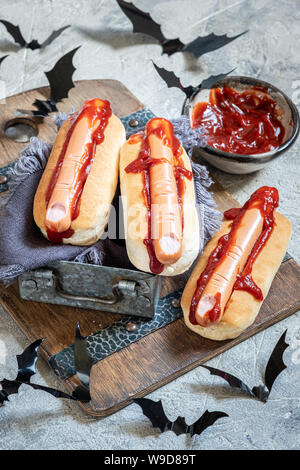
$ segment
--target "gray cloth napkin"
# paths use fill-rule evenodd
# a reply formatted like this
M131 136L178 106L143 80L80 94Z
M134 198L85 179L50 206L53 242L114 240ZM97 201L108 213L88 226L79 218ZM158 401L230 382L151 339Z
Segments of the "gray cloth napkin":
M9 283L26 271L45 266L57 260L69 260L100 265L104 264L110 266L128 268L133 268L127 256L124 240L101 240L91 247L83 247L67 245L52 244L45 239L35 224L33 218L33 198L51 150L51 146L34 137L30 140L30 145L22 152L19 159L13 167L10 176L10 192L2 198L0 208L0 282ZM202 204L203 214L204 239L201 244L201 250L204 244L212 235L219 226L220 222L220 214L216 209L212 196L207 189L211 183L207 169L203 166L193 164L193 168L197 201ZM174 120L174 127L181 141L183 140L180 130L187 135L188 129L184 130L186 122ZM188 136L187 146L194 145L191 132ZM58 128L66 117L60 115L57 119ZM118 192L114 200L116 205L118 198Z

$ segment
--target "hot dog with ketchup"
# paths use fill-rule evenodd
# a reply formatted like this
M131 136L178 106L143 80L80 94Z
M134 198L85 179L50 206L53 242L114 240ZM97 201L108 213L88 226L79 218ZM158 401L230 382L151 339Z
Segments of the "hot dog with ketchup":
M276 211L279 203L278 189L264 186L255 191L242 208L229 210L224 213L225 220L220 230L210 241L201 255L183 292L181 303L184 314L185 323L189 328L204 337L216 340L223 340L236 337L253 323L268 292L274 277L284 257L291 234L291 226L289 221L282 215Z
M124 125L112 112L108 101L96 98L85 102L79 113L71 115L60 128L47 164L36 193L34 201L34 220L44 235L52 242L79 245L89 245L95 243L101 236L109 219L110 207L116 188L118 180L119 152L122 145L126 141Z
M179 274L187 270L195 259L199 250L199 225L195 198L193 176L190 161L175 135L171 122L162 118L153 118L145 125L145 132L134 135L122 146L120 154L120 180L124 214L126 246L128 255L132 263L140 270L170 276Z
M180 258L182 250L182 225L181 210L178 199L176 180L174 173L174 158L172 146L164 144L164 137L155 133L162 125L162 130L165 134L165 138L170 142L172 129L169 122L154 119L148 123L147 128L150 156L153 161L149 168L149 173L150 195L152 214L152 236L155 255L162 264L173 264Z

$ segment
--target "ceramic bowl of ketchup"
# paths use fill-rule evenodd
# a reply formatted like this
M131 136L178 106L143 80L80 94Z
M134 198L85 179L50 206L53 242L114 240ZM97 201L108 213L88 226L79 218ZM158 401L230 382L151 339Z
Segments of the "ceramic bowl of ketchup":
M251 173L262 169L267 163L276 158L290 147L295 141L299 132L299 113L294 103L280 90L271 84L255 78L240 76L232 76L223 79L215 83L211 89L200 89L184 104L184 112L189 116L192 127L204 126L207 145L203 148L198 147L196 152L210 164L228 173L241 174Z

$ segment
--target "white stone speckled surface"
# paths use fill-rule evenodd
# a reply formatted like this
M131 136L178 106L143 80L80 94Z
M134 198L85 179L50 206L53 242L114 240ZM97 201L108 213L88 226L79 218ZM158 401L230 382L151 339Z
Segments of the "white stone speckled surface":
M207 76L236 68L236 73L255 76L270 81L284 90L300 105L300 72L298 47L300 38L300 12L297 0L180 0L164 1L136 0L136 6L151 12L156 21L160 22L166 35L180 38L184 41L209 32L235 34L249 29L248 34L220 50L208 54L197 60L179 53L169 58L160 54L161 48L144 35L131 35L131 25L113 0L63 0L0 0L0 17L20 25L25 37L44 39L53 30L70 23L72 27L43 51L20 50L11 40L4 27L0 27L0 56L9 53L10 57L3 62L0 73L0 79L5 81L7 93L12 94L46 84L43 71L51 69L58 57L78 45L82 45L75 58L77 69L74 79L113 78L122 81L134 94L157 114L172 118L179 114L184 97L180 90L167 88L153 69L150 59L182 76L183 85L197 84ZM75 404L57 400L46 394L23 388L18 396L12 396L10 402L0 410L0 449L269 449L298 449L300 444L299 374L300 354L300 327L298 313L239 345L209 363L214 366L220 367L237 374L251 385L258 383L269 354L284 329L288 327L288 341L292 344L285 354L285 361L288 366L274 386L267 405L241 397L233 399L233 394L220 379L212 378L205 370L198 368L151 394L152 399L161 399L171 419L183 414L190 424L206 409L226 411L230 417L219 421L202 435L191 438L153 430L137 405L132 405L116 414L101 420L96 420L84 415ZM300 174L299 141L290 150L260 173L241 177L214 172L219 179L241 203L258 187L264 184L277 186L280 193L281 211L292 220L294 232L289 251L300 262L299 234ZM29 343L7 314L0 308L0 376L10 378L15 367L15 356ZM60 382L42 360L35 381L60 388Z

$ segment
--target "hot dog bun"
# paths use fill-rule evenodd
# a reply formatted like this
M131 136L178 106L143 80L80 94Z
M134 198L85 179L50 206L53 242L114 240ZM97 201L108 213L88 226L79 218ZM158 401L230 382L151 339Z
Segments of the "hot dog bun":
M120 153L120 182L124 214L125 233L127 253L132 264L140 270L147 272L151 272L149 265L149 256L144 242L148 229L147 211L143 194L144 186L142 173L129 173L124 170L128 165L137 159L142 145L141 140L131 143L128 140L122 147ZM166 265L160 274L168 276L174 276L185 272L191 265L196 258L199 251L199 225L196 204L193 180L185 179L185 190L183 200L183 207L184 225L182 239L182 250L181 255L175 263ZM186 169L192 171L189 158L183 148L182 160Z
M107 224L109 216L111 203L114 196L118 180L119 154L120 148L126 139L125 129L119 118L112 113L109 119L106 127L104 131L104 139L96 148L94 158L80 198L80 208L79 215L72 222L70 228L75 233L69 238L63 238L62 242L66 244L81 245L90 245L99 240ZM69 130L72 124L72 118L68 118L63 124L58 133L46 167L35 195L33 212L35 222L47 239L47 228L45 222L47 209L46 196L50 181L66 139Z
M203 337L219 341L237 337L255 321L261 307L262 302L255 299L253 295L244 290L234 290L229 300L222 318L220 322L212 324L206 327L192 324L189 319L190 304L196 288L197 281L202 272L205 268L210 255L215 248L220 237L229 232L231 221L224 221L220 230L212 238L206 246L203 254L200 256L182 295L181 304L183 310L185 322L188 328ZM252 275L254 281L262 291L264 299L267 295L276 274L285 255L292 231L291 225L287 218L278 212L274 212L275 225L270 237L253 264Z

